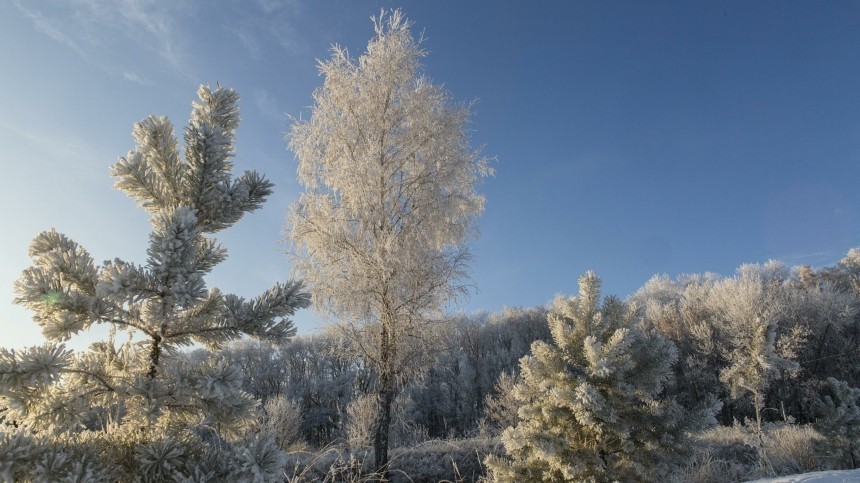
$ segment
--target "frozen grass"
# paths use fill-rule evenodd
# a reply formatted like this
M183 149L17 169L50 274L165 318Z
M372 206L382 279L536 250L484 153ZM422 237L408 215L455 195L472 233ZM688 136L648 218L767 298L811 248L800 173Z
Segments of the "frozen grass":
M411 447L394 449L391 453L389 481L393 483L420 482L476 482L485 472L482 462L487 454L500 454L503 450L497 439L485 438L432 440ZM373 457L372 450L350 450L344 447L332 446L316 452L298 451L288 453L288 462L286 467L287 481L292 483L305 482L317 482L326 483L333 482L360 483L378 480L379 475L373 473Z
M739 425L728 427L716 427L701 434L698 439L702 445L702 449L691 462L682 469L677 478L680 481L703 483L742 482L764 477L771 477L819 470L824 469L824 455L820 450L824 437L809 425L802 426L785 424L767 426L765 430L765 455L771 470L764 470L759 463L759 450L755 444L755 436L750 428Z
M860 481L860 470L845 472L810 473L827 469L825 438L809 425L776 424L765 427L765 450L772 472L768 474L761 468L755 437L750 428L740 425L713 428L698 435L699 452L673 476L675 482L708 483L745 482L767 477L776 479L760 481L779 482L824 481ZM504 451L497 438L476 437L468 439L431 440L413 446L391 450L390 481L394 483L431 482L451 482L460 483L484 481L486 470L482 463L488 454L503 455ZM345 446L331 446L317 451L298 448L289 453L286 473L288 482L357 483L377 481L379 476L372 472L373 453L370 449L351 450ZM822 475L844 479L813 479Z
M860 482L860 470L844 470L842 471L824 471L770 478L756 480L750 483L837 483L843 483Z

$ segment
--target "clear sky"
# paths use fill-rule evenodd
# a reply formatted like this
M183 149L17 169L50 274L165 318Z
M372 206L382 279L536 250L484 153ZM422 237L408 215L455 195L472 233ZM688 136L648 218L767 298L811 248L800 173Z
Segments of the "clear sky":
M628 296L655 273L731 273L742 263L780 259L789 264L830 265L860 240L860 2L749 2L387 1L239 0L218 2L57 0L0 2L0 223L0 347L23 347L43 340L28 312L12 304L14 281L28 264L27 245L38 232L53 226L82 245L99 261L116 257L143 264L149 229L146 213L113 187L107 167L132 148L131 125L151 114L168 115L179 130L185 125L199 83L220 84L236 89L242 97L236 168L262 171L277 187L268 204L219 236L231 255L207 280L209 286L250 297L289 277L290 264L278 242L287 208L301 191L295 180L296 162L283 139L291 116L308 115L312 90L321 83L314 59L327 58L334 42L360 55L373 32L369 17L383 8L400 7L426 37L426 73L460 100L476 100L472 139L496 159L496 175L480 187L488 201L474 245L473 280L478 290L457 309L472 311L545 304L557 293L575 293L577 276L592 268L604 279L605 292ZM300 333L311 333L320 323L309 310L296 316Z

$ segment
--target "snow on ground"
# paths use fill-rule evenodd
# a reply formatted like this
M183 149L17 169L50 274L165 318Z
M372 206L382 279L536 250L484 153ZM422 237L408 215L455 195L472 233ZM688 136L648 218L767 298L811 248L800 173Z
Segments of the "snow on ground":
M809 473L797 475L792 475L773 478L760 479L749 483L804 483L808 482L823 483L839 483L860 482L860 470L847 470L843 471L825 471Z

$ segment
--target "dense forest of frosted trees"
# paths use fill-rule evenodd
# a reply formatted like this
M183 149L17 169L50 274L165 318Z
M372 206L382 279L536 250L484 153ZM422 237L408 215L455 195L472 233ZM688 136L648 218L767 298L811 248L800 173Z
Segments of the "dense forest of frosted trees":
M576 294L558 297L545 307L507 308L502 313L450 314L441 309L462 292L474 219L484 202L473 186L488 170L463 133L469 112L420 75L420 50L399 12L379 19L368 52L355 62L340 50L322 68L328 82L315 96L318 116L296 126L292 134L307 192L291 211L292 252L307 282L288 281L249 301L205 286L204 276L227 255L214 236L262 205L273 187L255 171L232 177L239 97L231 89L202 87L184 135L184 157L169 120L152 116L134 126L135 148L110 168L117 185L151 215L152 231L145 264L114 260L98 265L80 245L52 229L39 234L28 249L33 263L16 282L17 303L30 309L47 342L24 350L0 349L0 481L17 481L743 481L761 476L860 467L860 250L854 249L832 267L787 267L776 261L741 266L734 275L655 276L626 300L602 295L597 273L582 274ZM312 303L334 322L314 335L296 335L288 316ZM96 323L111 326L110 337L77 354L63 344ZM372 161L355 171L338 165L351 156Z
M619 462L609 475L622 481L659 481L673 473L683 481L725 481L825 468L856 468L860 462L856 441L860 433L860 315L860 250L852 250L837 265L816 270L806 266L788 269L778 262L741 266L732 277L707 274L652 278L626 302L610 297L600 300L594 293L559 299L549 307L506 309L503 313L452 316L440 325L432 361L417 379L399 388L391 434L395 467L411 473L454 479L453 459L463 476L484 475L487 468L478 455L494 455L497 464L506 464L505 449L516 440L527 453L528 438L520 419L532 413L518 410L529 405L555 404L549 397L564 397L587 381L605 400L591 417L571 409L553 417L569 420L563 438L587 438L586 420L623 434L607 444L633 444L630 459L647 462L639 468ZM340 458L367 456L375 414L372 403L375 374L342 334L334 329L311 336L300 336L284 345L247 341L232 343L225 353L247 373L243 388L292 426L284 430L283 449L296 449L294 464L316 465L320 475ZM590 326L569 314L583 296L600 305L592 314L603 313ZM650 423L627 410L637 404L664 412ZM560 457L560 466L584 464L582 453L592 449L586 444L577 456ZM560 358L553 368L537 369L533 364L546 357ZM633 420L622 430L608 414ZM625 327L629 343L612 338ZM560 471L552 481L578 480ZM561 373L568 381L564 387L553 371ZM552 464L535 462L535 472ZM438 466L417 471L413 464ZM559 420L538 429L560 426ZM532 465L523 457L523 472ZM674 434L655 434L655 427ZM551 355L559 347L568 354ZM338 447L321 458L319 452ZM684 451L670 446L682 442ZM625 397L617 385L625 383Z

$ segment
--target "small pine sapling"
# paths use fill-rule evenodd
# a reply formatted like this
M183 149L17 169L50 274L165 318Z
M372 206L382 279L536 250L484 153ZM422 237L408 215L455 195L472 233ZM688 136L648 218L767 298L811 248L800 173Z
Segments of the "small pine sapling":
M685 411L675 400L664 397L662 390L671 377L676 355L674 346L660 335L641 328L635 310L612 296L600 302L600 280L592 271L579 278L579 297L557 299L548 317L553 343L538 341L532 345L532 354L521 359L521 378L513 393L521 403L518 425L503 432L502 441L510 459L490 457L486 461L493 477L496 481L654 481L666 478L677 458L684 455L689 443L687 433L714 423L715 404L707 403L698 411Z

